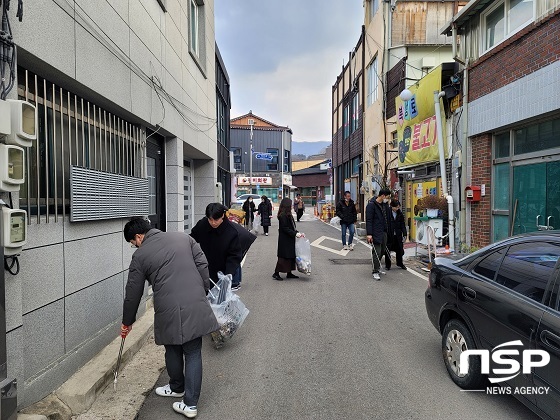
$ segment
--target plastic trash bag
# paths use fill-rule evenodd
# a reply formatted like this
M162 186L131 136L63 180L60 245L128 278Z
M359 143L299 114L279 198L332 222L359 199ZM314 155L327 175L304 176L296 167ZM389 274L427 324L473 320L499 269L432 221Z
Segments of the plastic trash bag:
M336 216L335 216L330 220L330 224L334 226L339 226L341 221L340 217Z
M252 229L251 228L250 232L256 235L258 235L261 222L261 216L256 214L255 215L254 217Z
M234 334L244 321L247 316L249 311L240 299L239 296L231 291L232 276L219 272L218 275L219 280L209 292L207 298L220 326L218 330L211 333L211 337L215 348L217 349L223 346Z
M308 239L304 237L299 237L301 238L296 238L295 248L296 254L296 266L298 271L305 274L310 275L311 273L311 252L310 243Z

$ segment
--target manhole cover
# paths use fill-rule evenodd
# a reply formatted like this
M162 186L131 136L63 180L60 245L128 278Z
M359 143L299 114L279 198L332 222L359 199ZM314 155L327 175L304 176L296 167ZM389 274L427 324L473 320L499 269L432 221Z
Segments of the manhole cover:
M333 264L340 265L371 265L372 263L371 259L329 259Z

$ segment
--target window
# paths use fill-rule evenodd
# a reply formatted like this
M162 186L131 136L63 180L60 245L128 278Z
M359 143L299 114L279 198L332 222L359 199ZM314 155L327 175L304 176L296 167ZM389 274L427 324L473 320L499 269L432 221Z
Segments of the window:
M358 127L359 121L359 115L358 94L355 94L352 100L352 115L350 132L352 133L356 131Z
M198 6L195 0L190 0L190 39L191 49L194 54L198 56L199 54L199 36L198 32L199 28L199 19Z
M516 155L541 151L544 150L559 147L558 134L560 131L560 118L547 121L525 127L514 131L514 154Z
M510 247L498 274L496 281L501 284L517 292L538 302L542 302L548 282L554 270L555 265L560 257L560 245L543 242L536 242L532 241L531 243L518 244Z
M379 175L380 173L379 154L379 146L374 146L373 149L373 156L374 160L373 171L373 175Z
M370 0L370 20L372 20L374 16L377 12L379 8L379 0Z
M535 0L504 0L481 16L484 30L484 42L483 40L484 51L488 50L501 42L505 39L521 29L534 20L535 12Z
M205 17L204 0L189 0L189 28L188 32L189 40L189 53L194 59L196 63L203 72L205 71L206 62L205 39Z
M350 131L349 122L350 106L349 104L344 107L343 112L343 138L345 139L349 137Z
M495 136L494 141L494 154L495 158L505 158L510 156L510 132L506 132Z
M378 67L377 60L376 56L369 65L367 69L367 77L368 85L367 102L368 106L372 105L378 98L378 78L377 73L378 75L377 68Z
M290 172L290 151L288 150L284 150L284 172Z
M237 171L241 171L242 167L242 149L240 148L234 148L233 150L232 148L234 159L234 169Z
M218 142L226 146L226 126L225 115L226 111L225 104L218 96L217 101L217 138Z
M499 267L505 253L505 248L504 248L492 253L484 258L474 267L473 272L486 278L490 280L494 280L497 271Z
M352 159L352 175L356 175L359 174L360 167L359 165L361 160L360 157L357 157Z
M267 148L267 153L268 153L273 156L273 157L272 161L267 161L267 166L266 164L267 171L278 171L278 149Z

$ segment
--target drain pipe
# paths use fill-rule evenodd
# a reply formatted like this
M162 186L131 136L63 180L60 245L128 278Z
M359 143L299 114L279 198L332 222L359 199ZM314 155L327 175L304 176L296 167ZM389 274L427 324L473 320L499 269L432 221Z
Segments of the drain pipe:
M449 248L452 253L454 250L454 237L455 233L454 228L454 223L453 216L454 218L453 200L452 196L448 194L447 183L447 174L445 160L445 155L442 123L440 102L440 98L445 97L445 92L434 91L434 103L436 122L436 126L439 157L440 168L442 183L443 194L447 201L448 205L448 228Z

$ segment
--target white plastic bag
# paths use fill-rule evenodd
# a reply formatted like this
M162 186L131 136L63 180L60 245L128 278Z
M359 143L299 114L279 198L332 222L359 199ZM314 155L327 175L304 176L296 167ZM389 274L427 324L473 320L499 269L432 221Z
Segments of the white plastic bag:
M261 221L261 216L257 214L255 214L252 229L250 230L253 234L258 235L259 233L259 232Z
M295 248L296 254L296 266L298 271L310 275L311 273L311 252L310 243L308 239L304 237L299 237L301 238L296 238Z
M340 217L336 216L335 216L330 220L330 224L334 226L339 226L341 221Z
M223 346L225 342L232 338L233 335L242 324L249 312L249 311L240 299L239 296L231 291L232 276L219 272L218 275L219 280L209 292L207 298L220 326L219 330L212 332L211 337L215 348L219 348Z

